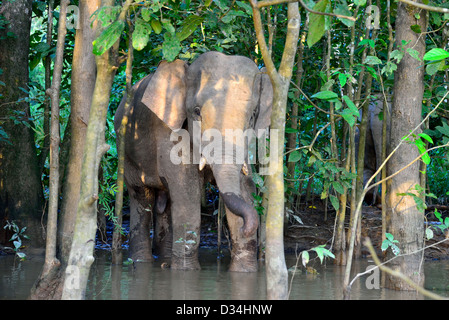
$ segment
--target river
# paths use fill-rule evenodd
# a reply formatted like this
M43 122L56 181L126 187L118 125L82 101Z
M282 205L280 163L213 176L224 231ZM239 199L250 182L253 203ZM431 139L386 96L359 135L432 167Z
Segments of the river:
M87 299L92 300L252 300L266 300L266 289L265 268L262 263L257 273L238 273L226 271L230 260L225 257L219 260L212 249L201 249L200 253L202 269L198 271L179 271L168 269L162 269L158 263L146 263L115 265L110 265L110 252L105 250L96 250L95 254L96 258L91 270L87 291ZM318 273L307 272L301 268L301 272L289 272L289 300L342 300L342 285L345 268L333 265L331 259L322 265L317 260L311 263ZM7 300L26 299L34 282L41 272L43 258L33 257L21 262L12 256L0 256L0 299ZM406 300L423 299L423 297L415 292L401 292L380 288L379 277L374 274L368 274L357 279L352 285L351 300ZM425 261L424 266L426 280L425 287L441 295L449 296L449 259L440 261ZM365 271L370 262L363 260L354 261L353 275ZM289 269L297 263L294 256L288 255L286 259Z

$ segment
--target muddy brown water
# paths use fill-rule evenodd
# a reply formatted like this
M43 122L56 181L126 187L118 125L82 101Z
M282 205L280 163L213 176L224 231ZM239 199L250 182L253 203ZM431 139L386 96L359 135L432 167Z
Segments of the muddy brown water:
M87 299L92 300L236 300L266 300L266 289L265 268L262 263L257 273L243 273L227 272L229 258L218 259L213 249L202 249L200 254L202 269L198 271L179 271L168 269L162 269L158 263L147 263L115 265L110 265L110 251L96 250L96 259L92 267L87 292ZM289 272L289 300L342 300L342 285L344 274L344 267L334 266L330 261L322 265L317 261L313 265L318 273L314 274L303 271L294 273ZM41 272L43 258L33 258L20 262L12 256L0 256L0 299L7 300L26 299L34 282ZM352 286L351 300L399 300L422 299L423 297L415 292L401 292L375 287L376 279L374 275L366 275L357 279ZM425 287L441 295L449 296L449 259L438 261L425 261L424 266L426 279ZM369 262L365 259L354 262L353 275L366 270ZM295 256L289 255L286 258L288 268L294 266L296 262Z

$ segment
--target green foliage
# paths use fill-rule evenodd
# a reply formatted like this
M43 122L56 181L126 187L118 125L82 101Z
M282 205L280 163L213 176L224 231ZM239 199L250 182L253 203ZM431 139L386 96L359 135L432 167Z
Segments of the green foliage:
M4 228L13 232L13 233L12 237L8 240L13 242L14 247L13 249L18 257L22 260L26 259L26 254L20 251L23 245L23 239L29 239L29 238L25 233L27 227L20 228L15 222L16 221L9 221L7 220L5 225Z
M386 233L386 238L382 243L381 248L383 252L389 248L390 248L395 256L397 256L399 253L400 255L400 248L395 244L400 242L399 241L394 239L394 237L392 234L388 233Z
M444 75L449 54L440 44L444 37L437 29L443 26L447 17L435 12L429 13L429 30L436 31L426 35L429 51L421 58L413 48L405 49L409 42L401 42L392 52L388 54L389 43L385 14L386 2L380 2L381 9L380 29L376 37L365 38L366 1L304 0L308 7L318 11L358 17L355 26L354 58L351 65L350 20L311 14L302 9L301 30L308 30L302 61L303 77L299 85L301 91L292 88L289 93L289 105L299 108L298 117L289 117L286 126L286 134L295 133L297 137L297 149L289 152L284 160L296 164L294 176L288 179L296 179L293 189L287 189L291 194L302 195L308 182L313 193L328 199L335 209L339 208L338 196L346 191L351 192L354 175L343 169L339 160L344 160L347 128L357 125L360 102L350 98L349 84L356 89L362 71L370 73L374 79L372 91L391 91L395 70L406 54L422 60L427 72L425 80L426 88L423 105L429 100L432 108L447 91ZM95 41L94 49L96 54L101 54L120 38L120 49L126 50L130 31L133 30L133 44L135 51L133 78L134 83L154 70L161 59L172 60L179 58L190 61L194 60L200 53L213 50L247 56L263 65L260 54L255 51L256 43L252 19L252 9L247 1L205 0L148 0L133 3L128 16L133 26L130 30L127 23L117 21L121 6L103 8L97 11L92 18L99 21L104 30ZM42 150L45 133L43 127L43 107L46 99L45 92L43 58L54 58L55 44L46 45L46 15L47 3L43 1L33 1L33 28L30 44L30 82L28 88L23 88L29 96L21 101L30 102L31 114L10 114L10 119L21 125L28 125L31 119L39 154ZM435 116L430 119L429 128L422 134L412 135L408 142L415 144L427 165L428 193L422 196L429 198L433 193L441 201L445 201L449 176L449 157L446 149L427 151L427 142L435 146L449 142L449 127L443 117ZM119 68L112 92L107 122L106 139L111 147L101 164L103 169L101 203L111 213L114 198L116 158L115 134L112 120L124 90L125 77L123 63ZM74 33L72 29L67 36L61 96L61 129L65 129L70 113L70 94L71 60L74 43ZM264 10L263 20L266 25L269 11L276 30L272 45L274 62L278 66L285 43L284 38L286 27L286 6L273 6ZM339 159L335 158L330 149L331 134L328 127L315 137L318 131L326 126L329 121L329 115L317 110L307 98L323 110L328 112L330 104L334 103L336 116L344 119L336 123L337 142ZM257 193L253 195L256 209L263 215L262 195L265 191L263 177L256 177ZM330 70L326 69L324 58L327 48L327 37L323 37L327 30L331 31L331 49ZM420 208L425 208L425 201L419 195L419 189L405 195L414 197ZM4 118L0 120L0 142L10 138L1 128ZM0 15L0 29L5 28L9 22ZM301 124L298 129L292 129L291 120ZM394 22L396 4L392 2L392 21ZM430 77L434 76L434 87L429 90ZM55 11L55 32L58 16ZM373 51L363 55L365 48ZM425 31L414 27L415 32ZM44 189L47 186L44 173ZM304 28L308 19L308 29ZM310 149L302 147L312 145ZM0 82L0 88L5 84Z
M309 250L305 250L300 253L300 255L302 258L302 263L304 267L306 267L310 260L310 256L309 251L314 251L317 255L317 256L320 260L321 263L323 263L325 257L335 259L335 257L333 253L329 250L325 248L325 245L319 245Z
M325 27L326 23L325 22L326 18L324 15L314 14L310 14L309 30L307 38L307 43L310 48L321 39L325 32ZM329 0L319 0L312 9L315 11L322 12L326 12L326 9L329 3Z

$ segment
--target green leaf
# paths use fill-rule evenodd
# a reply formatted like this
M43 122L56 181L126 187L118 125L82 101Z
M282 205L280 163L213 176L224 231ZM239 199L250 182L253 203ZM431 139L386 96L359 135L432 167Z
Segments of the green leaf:
M367 56L365 59L364 63L370 65L374 65L381 64L382 62L378 57L374 56Z
M150 24L152 28L156 34L160 34L162 30L162 24L157 20L151 20Z
M407 48L406 51L415 59L419 61L421 61L420 57L419 56L419 52L416 50L411 48Z
M388 249L389 245L390 245L390 241L386 239L386 240L383 241L381 246L381 250L384 251L387 249Z
M344 87L347 81L347 75L341 73L340 72L338 76L341 87Z
M181 30L177 33L177 37L179 41L182 41L192 34L195 30L204 20L204 18L195 15L191 15L186 18L181 27Z
M432 229L428 228L426 228L426 236L427 240L431 240L434 236Z
M417 135L423 138L429 142L433 144L433 140L432 139L428 134L424 133L420 133Z
M151 10L148 8L143 8L141 13L142 15L143 20L146 22L150 22L151 18Z
M300 160L302 155L298 150L294 150L296 151L291 152L288 159L288 162L296 162Z
M325 30L325 19L324 15L313 14L311 12L309 15L309 29L307 37L307 43L310 48L317 42L321 39L324 34ZM325 12L329 0L320 0L313 8L314 11Z
M339 201L337 197L333 195L329 195L329 199L330 199L332 205L336 211L338 211L340 206L340 205Z
M324 254L322 249L324 248L320 247L315 247L317 248L313 248L313 249L317 254L319 258L321 263L323 262Z
M343 186L337 181L332 182L332 185L336 192L338 192L340 194L344 194L345 191Z
M433 48L424 55L423 60L428 60L426 61L433 60L439 60L444 59L449 57L449 52L446 51L440 48Z
M401 51L397 49L391 52L390 57L391 59L395 59L397 62L398 63L402 60L404 53Z
M298 133L299 131L298 129L290 128L291 127L286 127L285 129L285 133Z
M162 47L163 55L166 60L170 62L175 60L177 56L181 50L181 46L180 42L177 37L173 34L167 31L164 35L164 41Z
M22 252L17 252L16 254L20 259L24 259L26 256L26 254Z
M252 16L252 12L253 13L251 5L249 3L241 1L236 1L236 4L240 7L245 10L248 15Z
M359 115L359 111L358 109L352 101L348 96L344 95L343 98L343 99L351 112L353 113L353 115L357 117Z
M309 261L309 255L308 251L302 251L301 255L302 257L302 263L305 268L306 266Z
M143 19L137 17L135 27L132 40L133 40L133 48L139 51L145 48L149 40L149 36L152 30L151 25Z
M313 95L312 94L312 98L315 98L323 100L329 100L333 99L338 98L338 95L335 93L331 91L322 91L317 93Z
M111 24L108 28L103 31L97 39L93 41L93 53L96 55L101 55L107 51L120 37L123 31L126 23L122 20L117 20Z
M340 114L348 124L352 127L353 127L356 122L356 118L353 113L350 109L344 109Z
M429 75L433 75L437 73L443 65L444 68L445 62L444 60L441 60L433 63L429 63L426 67L426 73Z
M341 15L345 16L352 17L351 11L349 10L347 5L345 4L338 4L335 10L335 13ZM351 27L354 25L354 21L338 17L339 20L344 24L349 27Z
M416 33L421 33L421 28L420 26L415 24L416 25L413 25L410 27L412 31L414 31Z

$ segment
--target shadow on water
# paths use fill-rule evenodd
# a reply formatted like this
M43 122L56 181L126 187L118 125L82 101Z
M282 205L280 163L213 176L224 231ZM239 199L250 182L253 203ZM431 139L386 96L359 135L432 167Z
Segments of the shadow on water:
M87 294L87 298L91 300L191 300L266 300L266 290L265 269L262 263L258 273L242 273L228 272L229 258L216 259L215 251L210 249L202 249L201 260L202 269L198 271L179 271L161 268L159 263L146 263L110 265L110 251L96 250L96 259L92 267ZM344 268L336 266L329 262L323 266L318 263L314 266L318 273L300 272L289 274L290 300L338 300L342 298L342 285L344 274ZM41 272L43 258L33 258L20 262L12 256L1 256L0 261L0 299L26 299L33 284ZM398 300L421 299L424 298L414 292L401 292L384 289L369 288L373 281L367 276L362 276L352 285L351 300ZM429 261L425 263L426 287L442 295L449 296L449 260ZM354 263L354 272L364 272L369 264L365 259ZM296 262L294 256L287 256L287 267L294 266Z

